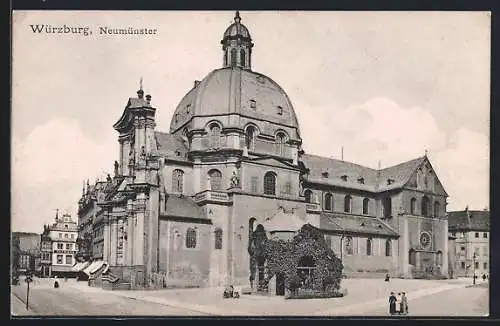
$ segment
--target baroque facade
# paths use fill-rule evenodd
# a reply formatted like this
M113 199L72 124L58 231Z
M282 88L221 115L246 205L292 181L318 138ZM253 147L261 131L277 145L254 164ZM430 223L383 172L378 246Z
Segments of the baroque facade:
M298 120L291 102L284 90L271 78L252 70L252 53L254 44L237 11L234 21L224 32L222 42L222 68L216 69L194 85L181 100L174 113L168 133L157 130L152 97L140 89L135 97L129 98L122 115L113 127L118 133L119 157L115 164L115 175L86 188L79 204L80 238L92 234L93 255L86 253L86 259L101 260L106 267L101 278L128 285L132 288L184 285L212 286L230 284L249 284L250 266L248 248L252 233L260 225L271 235L297 232L305 223L323 231L328 244L343 261L345 273L384 273L405 277L447 275L448 245L446 207L447 195L426 155L385 169L374 169L343 161L304 153Z
M77 237L77 222L73 220L70 214L62 214L61 216L57 213L53 224L44 226L44 230L40 237L41 251L41 276L46 277L60 276L62 277L74 275L72 268L76 261L75 256L78 251L78 247L76 243Z

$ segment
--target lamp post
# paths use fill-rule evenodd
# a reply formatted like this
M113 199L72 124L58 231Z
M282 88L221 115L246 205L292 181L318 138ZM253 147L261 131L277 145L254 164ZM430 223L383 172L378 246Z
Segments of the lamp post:
M474 251L473 258L473 285L477 284L476 283L476 273L475 275L476 271L476 254Z
M340 258L342 264L343 262L343 240L345 236L346 235L342 235L340 239Z

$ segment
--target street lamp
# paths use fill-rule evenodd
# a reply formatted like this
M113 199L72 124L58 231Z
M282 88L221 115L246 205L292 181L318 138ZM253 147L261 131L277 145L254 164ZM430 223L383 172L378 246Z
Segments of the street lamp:
M477 257L475 252L474 251L473 258L473 285L477 284L476 283L476 273L475 275L476 269L476 259Z
M343 262L343 240L345 236L346 235L342 235L340 239L340 258L342 264Z

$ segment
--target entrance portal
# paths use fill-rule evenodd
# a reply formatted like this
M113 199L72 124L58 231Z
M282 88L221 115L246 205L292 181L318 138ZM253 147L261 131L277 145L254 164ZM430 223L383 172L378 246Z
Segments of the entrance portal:
M276 275L276 295L279 296L284 296L285 294L285 278L283 274L284 273L279 273L277 274Z

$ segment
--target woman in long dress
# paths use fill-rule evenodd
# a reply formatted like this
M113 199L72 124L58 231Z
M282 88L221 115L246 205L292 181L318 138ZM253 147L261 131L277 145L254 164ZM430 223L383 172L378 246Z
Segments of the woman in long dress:
M395 296L394 297L394 292L392 292L390 293L389 302L389 311L391 315L394 315L396 312L396 302L397 300Z

